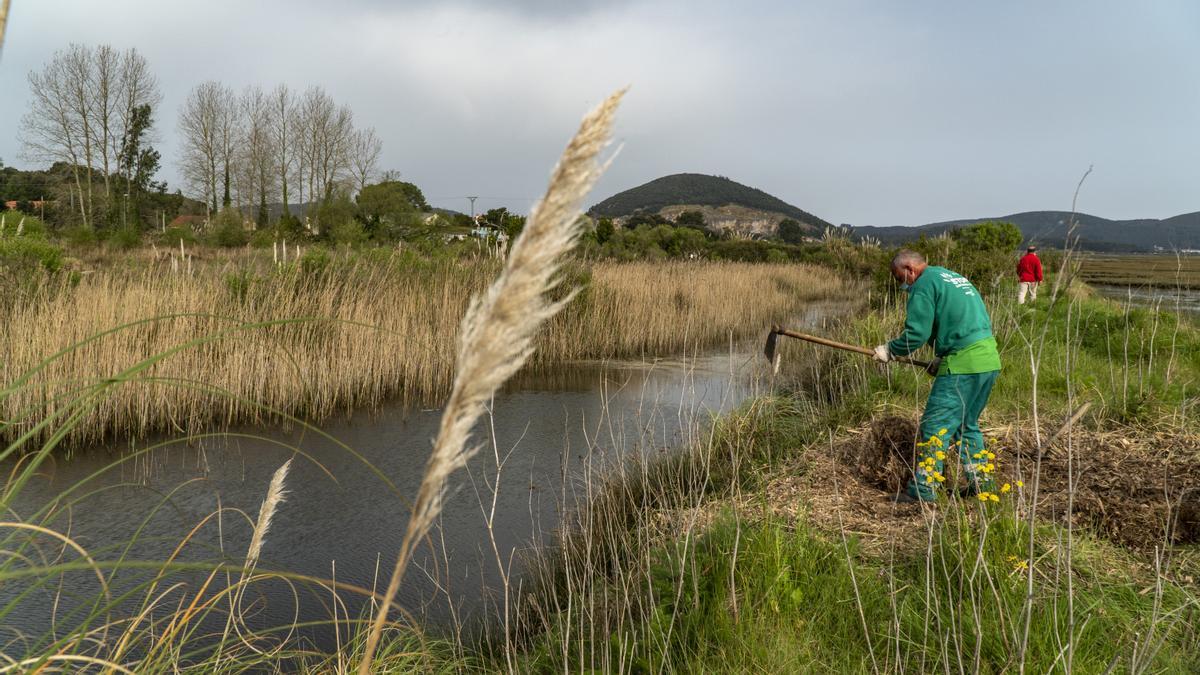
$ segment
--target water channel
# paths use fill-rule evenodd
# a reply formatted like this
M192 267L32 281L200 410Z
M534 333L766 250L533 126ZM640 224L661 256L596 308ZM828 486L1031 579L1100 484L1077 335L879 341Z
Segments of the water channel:
M11 504L13 519L26 518L70 487L86 480L85 493L47 525L68 534L98 560L163 561L200 522L176 560L242 564L254 522L274 471L291 458L286 495L265 538L259 569L283 571L383 590L408 520L408 499L415 495L442 410L393 405L325 422L320 429L244 429L190 443L171 443L102 471L134 446L89 451L47 463ZM568 363L545 371L522 373L494 398L490 416L476 429L474 438L485 446L466 469L453 476L442 519L408 572L400 594L400 604L426 625L444 627L494 614L500 575L486 524L495 491L494 534L501 562L520 577L520 553L550 541L565 506L575 503L580 477L634 453L665 453L684 444L716 415L730 410L754 394L765 374L757 339L691 357ZM94 573L71 573L18 599L18 609L0 622L0 639L36 642L71 624L72 612L94 600L100 590ZM333 619L330 591L269 580L253 586L251 629ZM338 616L361 616L365 599L353 593L340 593ZM131 570L118 572L112 582L114 592L145 582L149 571ZM306 639L321 650L334 648L332 629L308 629ZM817 306L792 325L811 327L823 321L831 309ZM29 588L0 584L0 607ZM196 570L171 576L196 588L207 574Z
M1200 289L1164 287L1114 285L1104 284L1090 284L1101 296L1137 307L1143 307L1166 311L1177 311L1185 315L1200 317Z

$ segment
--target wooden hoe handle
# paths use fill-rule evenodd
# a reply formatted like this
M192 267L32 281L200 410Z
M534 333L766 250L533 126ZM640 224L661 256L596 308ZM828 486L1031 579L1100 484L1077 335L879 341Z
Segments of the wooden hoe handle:
M874 350L864 347L843 343L812 335L792 331L775 325L772 329L772 334L782 335L841 350L855 352L874 357ZM929 369L931 363L904 356L891 358L895 361L910 364L925 369Z

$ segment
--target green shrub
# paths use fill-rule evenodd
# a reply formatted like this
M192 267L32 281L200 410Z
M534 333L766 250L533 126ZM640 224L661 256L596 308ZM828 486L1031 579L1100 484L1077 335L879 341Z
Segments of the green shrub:
M231 296L240 302L245 302L250 288L254 281L254 278L249 271L244 269L239 271L226 274L224 278L225 285Z
M314 246L305 251L302 256L300 262L301 270L306 274L314 275L323 273L328 268L332 261L332 258L328 250L318 246Z
M274 227L262 227L254 231L249 237L249 245L254 248L259 249L263 249L271 247L279 240L277 233Z
M367 234L362 224L357 220L351 218L339 222L331 226L328 231L329 238L333 243L341 245L356 246L360 245L367 240Z
M64 237L67 242L73 246L84 247L95 245L98 240L97 234L95 230L91 228L79 226L65 230Z
M243 246L248 242L249 236L245 228L243 216L237 209L230 207L221 211L212 224L212 229L208 238L212 245L229 248Z
M27 275L39 270L51 273L59 271L63 263L63 250L41 238L20 236L22 237L0 237L0 266L6 273L16 275Z
M299 241L307 237L307 233L301 220L293 214L284 214L276 223L273 227L276 234L279 238L294 242Z
M135 227L121 227L107 232L106 239L109 244L120 250L129 250L138 247L141 243L142 238L140 230Z
M176 226L168 228L159 234L157 238L161 244L168 246L177 246L181 240L186 244L194 244L197 240L196 234L191 227L186 227Z
M35 216L10 211L2 214L4 219L4 229L0 231L0 236L15 236L19 228L22 236L45 237L47 233L47 228L44 222Z

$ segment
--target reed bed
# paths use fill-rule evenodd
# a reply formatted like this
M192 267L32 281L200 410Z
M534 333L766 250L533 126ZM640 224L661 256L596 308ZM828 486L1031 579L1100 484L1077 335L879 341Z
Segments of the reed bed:
M7 390L0 400L3 434L10 440L29 430L33 422L68 414L75 402L89 401L62 441L66 445L96 443L112 437L142 437L159 431L188 432L240 422L257 423L282 413L316 419L357 406L372 406L392 397L427 403L445 395L453 377L455 340L470 297L482 291L499 271L494 260L430 262L400 255L387 259L345 256L314 270L299 264L279 268L239 261L199 266L192 275L173 272L167 261L87 275L78 285L45 284L33 298L14 306L0 332L7 358L0 365ZM755 334L817 301L840 297L852 287L821 269L805 266L702 262L660 265L603 263L570 269L565 287L584 288L539 340L534 362L672 353L725 342L729 337ZM56 425L47 425L39 434L50 434Z
M785 322L811 304L845 298L857 286L821 267L790 264L751 265L725 262L699 263L663 263L599 264L591 270L591 282L583 294L565 310L562 318L548 326L541 341L543 358L557 359L615 357L633 354L661 355L713 344L729 337L762 336L772 323Z

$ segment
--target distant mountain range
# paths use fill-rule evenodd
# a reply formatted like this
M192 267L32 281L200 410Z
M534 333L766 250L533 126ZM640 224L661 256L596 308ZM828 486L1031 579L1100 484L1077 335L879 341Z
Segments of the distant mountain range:
M704 214L706 222L711 229L731 229L744 234L773 235L780 220L790 218L800 222L806 231L817 235L832 224L761 190L738 183L725 177L690 173L682 173L662 177L612 196L591 207L587 213L596 217L608 217L620 220L639 214L647 215L658 214L672 219L684 210L697 210Z
M1088 250L1115 252L1147 252L1162 249L1200 249L1200 211L1164 219L1111 220L1087 214L1075 214L1077 225L1075 233L1079 238L1080 247ZM1032 211L996 217L948 221L913 227L852 227L852 233L857 236L868 236L879 239L886 244L895 244L914 239L922 235L935 236L949 230L989 220L1012 222L1020 228L1027 242L1055 246L1064 245L1071 213L1062 211Z
M595 217L609 217L622 222L635 215L660 215L672 220L685 210L700 210L709 229L731 231L750 236L774 236L780 220L790 218L800 222L806 235L819 236L831 223L763 191L723 177L691 173L682 173L662 177L612 196L591 207L587 213ZM1149 252L1157 250L1200 250L1200 215L1199 211L1164 219L1112 220L1087 214L1075 214L1080 247L1088 250L1110 252ZM1062 211L1031 211L994 217L953 220L912 227L847 226L854 236L875 238L891 246L923 236L936 236L949 230L991 220L1012 222L1020 228L1027 242L1048 246L1063 246L1071 213Z

